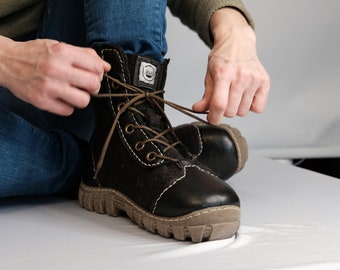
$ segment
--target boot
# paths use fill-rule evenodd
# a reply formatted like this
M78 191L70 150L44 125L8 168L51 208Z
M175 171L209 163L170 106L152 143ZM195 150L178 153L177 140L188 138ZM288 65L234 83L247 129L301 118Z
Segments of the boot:
M167 59L162 65L146 57L124 54L120 48L112 45L104 45L95 48L98 54L105 60L110 63L112 68L103 80L99 95L93 99L96 119L96 126L88 149L87 162L79 191L79 203L88 210L115 216L126 213L129 218L148 231L179 240L189 240L196 242L228 238L235 235L240 224L240 203L237 195L230 186L195 161L181 142L177 139L163 110L162 97L166 74Z
M194 157L194 159L209 169L221 179L226 180L243 169L248 157L248 151L247 142L238 129L232 127L228 125L224 124L217 126L208 125L197 122L189 124L183 124L174 128L175 133L181 142L187 147L189 151Z

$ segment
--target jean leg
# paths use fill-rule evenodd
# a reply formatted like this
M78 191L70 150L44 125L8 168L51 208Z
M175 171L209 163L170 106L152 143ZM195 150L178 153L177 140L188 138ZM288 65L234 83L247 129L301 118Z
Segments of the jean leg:
M84 17L84 0L46 0L45 10L40 24L36 33L36 38L45 38L52 39L78 46L87 46L86 41L86 27Z
M34 38L41 38L52 39L77 46L88 47L86 43L86 27L84 17L84 0L46 0L45 8L43 16ZM76 109L72 115L67 117L55 115L47 112L41 112L47 120L50 129L58 129L66 131L74 135L83 140L87 141L90 139L94 126L94 115L92 106L91 105L83 109Z
M87 26L87 42L90 46L95 43L109 43L116 44L122 47L125 53L130 53L143 55L151 57L162 63L163 58L167 51L167 44L165 36L166 26L166 0L84 0L85 19Z
M77 142L72 136L65 132L50 132L36 127L22 118L10 112L0 109L0 197L16 196L21 195L33 195L50 194L72 190L78 187L80 179L79 174L79 168L80 150Z
M47 0L45 12L41 23L37 33L37 38L49 38L80 46L91 46L95 43L111 43L121 46L126 53L130 53L143 55L151 57L158 61L162 62L163 58L167 51L167 43L165 35L166 29L166 0L100 0Z

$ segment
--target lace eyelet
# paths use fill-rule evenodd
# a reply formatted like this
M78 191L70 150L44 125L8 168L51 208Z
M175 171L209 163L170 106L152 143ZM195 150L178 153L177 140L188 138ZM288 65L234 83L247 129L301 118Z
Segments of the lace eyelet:
M146 159L149 161L153 161L156 160L156 153L154 152L150 152L146 155Z
M127 134L131 134L135 131L134 126L135 125L129 124L125 127L125 133Z
M111 87L114 89L118 89L120 85L116 82L114 81L111 82Z
M135 150L140 151L144 149L145 145L145 143L141 142L137 142L135 145Z

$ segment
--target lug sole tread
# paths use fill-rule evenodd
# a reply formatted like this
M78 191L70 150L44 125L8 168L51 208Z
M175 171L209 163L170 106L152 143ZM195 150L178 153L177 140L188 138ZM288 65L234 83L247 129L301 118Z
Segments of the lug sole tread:
M214 240L227 239L235 236L240 225L240 208L236 206L223 206L207 208L185 215L178 217L161 217L148 212L141 208L124 195L114 189L95 187L89 187L82 183L79 190L79 201L82 207L90 211L102 214L105 214L116 217L124 213L133 221L141 227L152 233L156 233L167 238L173 238L181 241L190 240L195 243Z

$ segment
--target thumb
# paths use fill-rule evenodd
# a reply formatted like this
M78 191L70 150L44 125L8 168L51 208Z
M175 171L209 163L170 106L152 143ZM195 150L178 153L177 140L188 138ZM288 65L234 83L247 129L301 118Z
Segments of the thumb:
M209 108L209 103L208 99L204 96L201 100L195 103L192 107L193 110L197 112L204 112L208 110Z

